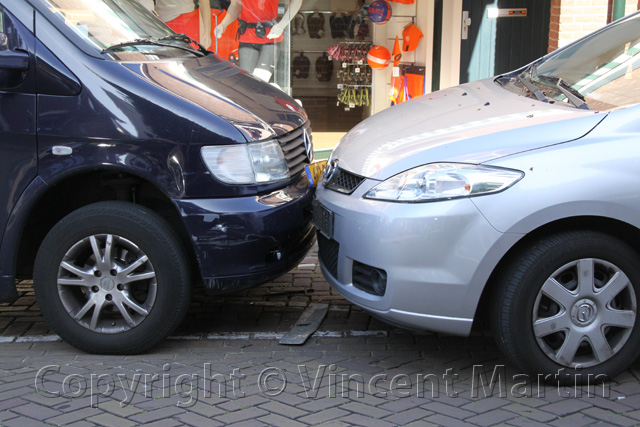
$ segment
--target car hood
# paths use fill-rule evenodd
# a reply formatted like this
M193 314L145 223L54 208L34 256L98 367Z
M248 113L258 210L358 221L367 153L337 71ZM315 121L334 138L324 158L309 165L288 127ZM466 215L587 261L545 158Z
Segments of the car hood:
M205 57L181 60L133 62L123 62L122 65L156 86L181 98L189 101L229 122L241 131L248 141L269 139L285 134L303 125L308 120L305 111L297 102L279 89L256 78L244 70L212 54Z
M581 110L565 105L557 105L541 102L509 92L490 79L486 79L435 92L385 110L360 123L343 138L332 154L341 168L368 178L383 180L396 174L420 165L435 162L460 162L477 164L529 150L577 139L589 133L607 114L586 110Z

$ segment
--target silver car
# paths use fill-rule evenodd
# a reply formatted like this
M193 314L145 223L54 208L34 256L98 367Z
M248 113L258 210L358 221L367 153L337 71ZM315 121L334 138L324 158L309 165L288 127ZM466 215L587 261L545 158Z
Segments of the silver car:
M572 375L586 379L596 375L614 376L635 360L640 353L640 126L640 15L634 14L602 29L515 72L439 91L391 108L364 121L345 135L328 162L314 207L314 221L319 233L319 257L326 280L343 296L375 316L398 326L467 336L479 316L489 316L499 346L516 367L533 374Z

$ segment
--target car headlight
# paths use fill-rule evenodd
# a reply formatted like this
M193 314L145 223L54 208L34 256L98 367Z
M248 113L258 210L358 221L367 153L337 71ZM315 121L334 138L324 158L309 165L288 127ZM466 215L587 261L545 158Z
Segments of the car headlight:
M266 141L268 142L219 146L206 146L201 149L202 158L210 172L220 181L231 184L245 184L268 183L284 180L290 177L288 166L280 145L277 141Z
M415 168L396 175L379 184L365 194L364 198L402 202L425 202L493 193L501 191L511 186L523 177L524 173L514 170L487 166L451 163L434 163Z

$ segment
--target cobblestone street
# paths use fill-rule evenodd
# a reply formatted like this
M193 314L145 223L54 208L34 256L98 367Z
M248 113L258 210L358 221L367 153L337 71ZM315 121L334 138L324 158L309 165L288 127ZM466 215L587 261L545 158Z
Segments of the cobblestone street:
M397 330L377 321L335 294L323 278L313 250L297 269L267 285L238 294L221 297L208 297L196 290L189 315L173 336L146 354L134 356L101 356L82 353L58 339L40 315L30 283L21 283L18 302L0 307L0 425L86 425L127 426L153 422L157 426L186 425L201 426L248 425L298 426L322 424L328 426L351 425L371 426L414 425L539 425L635 425L640 423L640 363L604 385L555 386L513 371L499 353L490 335L476 332L469 339ZM330 310L316 333L302 346L279 346L278 339L293 326L305 308L313 303L330 303Z

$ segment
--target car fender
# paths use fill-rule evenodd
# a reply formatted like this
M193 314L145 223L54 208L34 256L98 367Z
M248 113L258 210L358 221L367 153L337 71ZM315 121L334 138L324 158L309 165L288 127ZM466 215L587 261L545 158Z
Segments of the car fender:
M627 223L640 229L640 201L637 188L638 174L637 164L640 157L640 146L637 142L640 129L636 119L640 109L635 107L612 112L600 125L583 138L552 147L548 147L498 159L486 164L518 170L524 173L524 177L502 193L471 198L479 210L496 230L505 233L526 234L542 226L560 219L583 216L592 216L609 218Z

